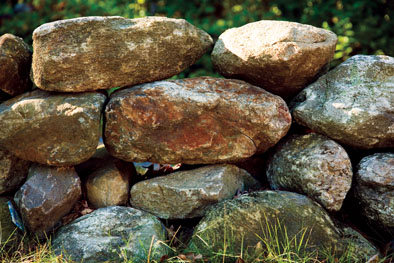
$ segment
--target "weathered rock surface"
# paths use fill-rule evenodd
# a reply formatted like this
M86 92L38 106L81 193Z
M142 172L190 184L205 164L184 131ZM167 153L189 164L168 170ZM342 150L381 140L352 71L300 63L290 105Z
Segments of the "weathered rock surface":
M205 216L199 223L195 229L189 247L197 249L203 253L212 249L217 251L223 248L224 238L226 238L226 242L233 241L234 244L226 243L234 252L238 252L242 249L240 244L243 244L243 252L247 249L254 249L259 242L264 244L261 240L261 238L268 241L268 229L274 234L276 228L279 242L286 240L286 235L290 240L297 235L297 241L301 240L301 235L305 233L305 238L308 238L308 246L311 249L323 249L336 247L337 252L340 256L349 243L346 237L342 237L341 231L336 227L325 210L310 199L302 195L295 193L280 191L263 191L244 195L236 199L229 200L219 203L208 210ZM361 255L366 258L369 255ZM352 244L357 245L356 241Z
M18 231L17 227L13 224L8 206L7 202L9 201L8 199L4 197L0 197L0 247L2 252L4 248L10 248L17 245L21 237L20 233Z
M142 181L134 185L130 192L131 195L130 202L133 207L152 213L160 218L171 219L178 219L198 217L203 216L207 208L220 201L233 198L238 191L244 191L250 188L258 189L260 185L254 178L245 171L233 165L224 164L222 165L211 165L191 170L176 172L168 175Z
M97 146L100 134L100 114L107 96L94 92L90 92L75 94L59 94L43 91L38 89L31 92L26 93L0 104L0 146L20 158L43 164L64 166L77 164L87 160L93 155Z
M90 204L97 208L118 205L124 205L128 202L131 176L134 170L132 163L128 164L120 160L118 160L112 157L105 161L102 166L89 175L86 184L87 197Z
M295 95L303 88L317 77L321 72L326 70L326 67L332 59L334 54L337 40L336 36L333 32L307 25L292 22L278 21L269 21L265 20L247 24L238 28L233 28L225 31L219 38L215 45L212 55L212 61L217 70L226 77L243 79L268 91L286 98L290 98Z
M7 151L0 149L0 195L7 193L11 193L19 188L26 178L28 173L29 168L31 163L28 161L23 160L18 158Z
M387 231L388 230L394 233L394 157L394 153L378 153L363 158L358 165L358 169L355 175L355 196L360 202L360 208L364 216L378 225Z
M328 136L343 144L364 149L394 147L394 58L387 56L372 56L358 55L352 57L322 77L302 91L293 101L291 105L293 116L296 122L317 132Z
M65 254L70 256L73 261L87 263L108 262L124 262L124 258L120 258L122 253L129 261L136 262L146 262L152 239L154 238L150 256L150 260L159 260L161 256L166 255L166 247L159 242L166 240L166 236L164 228L160 221L151 214L131 208L124 207L112 206L113 207L100 208L92 213L79 218L67 225L59 229L54 238L52 243L52 247L57 254Z
M349 249L353 255L355 257L359 259L369 259L373 256L377 254L379 255L380 253L378 248L376 247L358 232L350 227L346 226L340 226L340 229L344 238L344 242L348 245Z
M12 96L15 96L24 92L31 88L32 86L29 76L31 65L32 56L28 45L22 39L11 34L5 34L0 37L0 91Z
M267 167L267 178L272 188L298 192L304 194L318 202L324 207L331 211L339 211L352 183L352 166L349 157L344 149L336 142L324 136L311 133L313 134L291 136L286 140L278 145Z
M205 77L169 81L160 81L117 91L111 97L106 109L105 143L108 150L112 155L120 159L139 162L148 161L155 163L186 163L191 164L214 163L236 161L247 158L257 152L261 153L277 143L287 132L291 123L291 118L286 104L281 98L242 81Z
M74 169L70 167L52 167L34 164L30 167L27 181L15 195L15 201L19 207L22 219L25 225L30 231L39 235L43 235L51 231L58 221L71 210L81 195L81 185L80 180Z
M120 17L83 17L58 21L42 25L33 32L33 76L35 84L42 89L54 91L77 92L125 86L165 79L177 74L196 62L201 56L209 50L213 43L211 37L206 33L190 24L186 20L161 17L149 17L133 19L128 19Z

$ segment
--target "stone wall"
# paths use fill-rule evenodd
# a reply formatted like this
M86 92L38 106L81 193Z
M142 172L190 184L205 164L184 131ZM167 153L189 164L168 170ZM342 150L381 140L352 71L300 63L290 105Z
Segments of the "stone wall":
M262 221L274 225L281 221L290 235L297 236L304 227L310 228L310 244L318 248L336 248L336 253L343 253L349 245L355 247L360 259L366 259L378 253L377 248L339 218L359 219L350 225L367 223L384 236L376 246L387 242L394 231L394 57L357 55L327 73L336 46L337 36L330 31L297 23L277 21L261 21L225 31L215 43L207 33L183 20L158 17L127 19L120 17L83 17L44 24L33 32L33 53L20 38L7 34L0 37L0 193L0 242L4 242L14 227L6 208L13 203L19 212L26 232L43 236L54 233L53 246L57 253L68 253L75 261L100 262L118 259L120 250L138 261L146 257L141 246L149 247L153 239L156 259L167 253L166 248L158 241L167 239L162 219L177 220L201 219L188 246L203 251L207 246L220 247L226 226L235 233L234 239L248 247L256 247ZM201 77L175 80L169 79L193 64L211 48L214 67L226 78ZM124 236L133 238L125 243ZM17 241L19 232L12 236Z

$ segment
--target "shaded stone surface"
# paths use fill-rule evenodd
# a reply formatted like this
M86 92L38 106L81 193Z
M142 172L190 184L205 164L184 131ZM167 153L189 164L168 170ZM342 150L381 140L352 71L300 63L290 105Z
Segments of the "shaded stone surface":
M370 242L365 238L358 232L352 228L347 226L341 226L340 229L343 235L345 244L349 245L349 249L354 256L360 259L369 259L373 256L377 254L380 255L380 253L378 249Z
M355 196L360 202L359 208L360 208L363 215L381 228L394 234L394 157L394 153L377 153L372 155L364 157L360 162L355 177Z
M158 242L166 240L166 234L163 226L157 218L150 214L133 208L114 206L111 207L101 208L89 214L77 219L68 225L64 226L57 231L52 243L52 247L56 254L65 254L70 256L73 261L87 263L108 262L122 262L121 253L134 262L146 262L152 239L154 238L150 256L150 260L159 260L161 256L166 255L167 251L165 246Z
M278 241L283 242L286 238L291 239L297 236L297 241L301 240L301 235L305 232L305 238L309 238L308 243L309 249L331 249L336 248L336 252L341 255L348 245L348 240L342 236L341 232L334 224L325 210L315 202L305 196L295 193L280 191L264 191L247 194L232 200L227 200L216 205L209 209L204 217L195 228L193 236L189 244L189 248L199 249L202 253L210 251L212 247L216 251L223 248L225 237L227 242L233 241L233 244L228 243L228 249L237 253L241 252L242 243L244 252L248 249L254 250L261 238L265 239L268 235L269 228L272 235L276 226ZM368 255L362 255L362 257L368 257ZM288 232L285 234L284 228Z
M324 207L331 211L339 211L346 196L351 186L353 173L351 162L347 153L338 143L324 136L312 133L307 135L294 135L278 145L267 167L267 178L272 188L298 192L304 194L318 202Z
M312 81L323 71L325 71L334 54L337 38L333 32L308 25L301 24L293 22L264 20L245 25L241 27L226 30L219 38L215 45L212 55L212 61L216 69L225 77L242 79L285 98L290 98L295 95L303 88Z
M33 76L35 84L42 89L56 91L76 92L125 86L165 79L177 74L196 62L201 56L209 50L213 43L212 39L208 34L192 25L185 20L160 17L148 17L133 19L128 19L120 17L99 17L83 17L53 22L42 25L33 32Z
M317 132L328 136L342 144L364 149L394 147L394 72L394 58L387 56L374 56L358 55L352 57L325 75L320 78L297 95L289 106L292 110L293 116L296 122Z
M130 202L132 206L151 213L161 218L170 219L178 219L198 217L203 216L207 208L220 201L233 198L238 191L244 191L250 188L257 189L261 185L254 178L245 171L233 165L223 164L225 165L211 165L191 170L176 172L168 175L142 181L134 185L130 192L131 195Z
M242 160L257 152L261 153L276 144L287 132L291 123L291 118L286 104L281 98L242 81L205 77L168 81L160 81L120 90L112 94L106 109L105 146L112 155L120 159L139 162L148 161L155 163L185 163L192 164L217 163Z
M49 233L53 228L73 207L81 195L81 182L73 167L52 167L35 164L30 167L29 172L28 180L15 195L14 199L19 208L24 225L32 232L42 236L46 233Z
M43 91L38 89L31 92L26 93L0 104L0 146L20 158L43 164L64 166L77 164L87 160L93 155L97 146L100 134L100 117L103 106L106 99L105 95L94 92L90 92L75 94L54 93Z
M4 197L0 197L0 248L4 249L10 248L15 246L19 243L21 236L19 232L18 231L17 227L12 221L10 213L7 202L10 200Z
M17 37L11 34L5 34L0 37L0 90L6 94L13 96L15 96L24 92L31 88L32 86L29 76L31 65L31 52L29 46L24 42L22 38Z
M0 150L0 195L7 193L11 193L19 188L26 178L28 173L31 162L20 159L13 155L9 152L5 150Z
M86 183L87 197L90 204L97 208L118 205L125 205L129 198L130 182L132 174L134 170L132 163L128 164L120 160L118 160L112 157L106 160L102 165L102 166L89 175Z

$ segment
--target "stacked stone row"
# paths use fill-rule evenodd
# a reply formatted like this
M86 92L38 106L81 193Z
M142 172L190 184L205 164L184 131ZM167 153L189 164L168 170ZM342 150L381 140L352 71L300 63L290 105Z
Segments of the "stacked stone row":
M88 189L88 201L97 208L115 205L125 205L129 198L130 178L134 171L133 162L212 164L201 168L143 181L132 186L130 201L132 206L164 219L179 219L206 216L196 229L200 236L192 239L190 246L205 247L198 239L213 237L206 226L215 224L219 233L223 224L220 206L237 207L237 199L218 204L218 210L207 208L220 201L232 198L236 192L259 188L261 184L246 171L228 163L239 162L276 146L268 162L266 174L271 188L292 191L307 195L329 211L339 211L352 183L353 174L350 159L342 145L359 149L391 149L394 145L394 96L393 91L394 59L386 56L355 56L323 76L335 52L336 38L333 32L298 23L263 21L228 30L220 36L212 52L212 60L215 67L226 79L207 77L177 80L162 80L174 76L193 64L213 46L212 37L183 20L157 17L126 19L119 17L87 17L60 21L42 25L33 32L32 79L37 88L29 92L28 69L30 54L22 40L7 34L0 38L0 50L10 64L0 80L1 98L6 99L0 106L0 158L6 171L0 174L0 194L14 193L29 174L29 178L15 195L24 223L31 232L40 234L49 233L73 207L82 194L81 178ZM88 242L106 220L112 220L114 229L128 224L137 217L141 220L128 228L146 227L139 239L149 246L152 235L165 240L160 222L153 216L132 208L111 207L98 210L60 229L54 241L54 249L66 249L77 260L96 262L97 248L89 246ZM335 226L325 210L305 197L297 194L267 191L242 197L239 202L261 202L260 208L242 207L241 213L272 214L289 205L302 207L294 212L281 211L283 218L301 217L300 226L293 229L295 236L306 220L310 226L320 221L311 238L313 245L324 246L328 244L343 247L351 241L343 238L345 230ZM360 164L355 192L364 205L364 214L385 228L394 229L394 222L390 208L380 206L394 197L387 180L393 180L393 153L381 153L364 158ZM292 115L295 122L318 133L288 136L277 144L290 130ZM134 256L140 257L137 247L126 246L118 235L119 249L125 249ZM378 193L384 192L384 200L363 201L373 195L374 188L379 188ZM253 228L253 222L245 221L247 216L230 221ZM375 253L376 248L369 244L362 251L366 256ZM369 178L369 167L379 167L373 172L384 179ZM108 98L104 90L121 87ZM166 254L165 248L155 243L158 253ZM102 134L105 147L96 148ZM255 236L246 242L253 246L258 242ZM304 212L307 206L314 211L313 215ZM78 235L80 228L92 230ZM117 256L108 252L107 259ZM267 200L277 205L266 206ZM109 246L103 241L101 249Z

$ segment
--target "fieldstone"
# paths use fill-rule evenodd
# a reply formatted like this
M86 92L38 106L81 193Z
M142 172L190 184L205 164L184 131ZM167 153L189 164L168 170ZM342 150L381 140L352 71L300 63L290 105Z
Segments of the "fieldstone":
M324 136L311 133L313 134L291 136L286 140L278 145L267 167L267 178L270 184L271 188L298 192L304 194L318 202L329 211L339 211L347 194L351 187L353 174L351 162L347 153L338 143Z
M177 163L196 164L219 163L242 160L256 153L262 153L277 143L287 132L291 124L291 118L286 104L281 98L242 81L207 77L196 78L168 81L159 81L117 91L112 94L106 108L105 143L107 149L113 156L126 161L161 163Z
M203 216L207 208L220 201L233 198L238 191L242 191L259 188L260 184L247 172L233 165L225 164L221 165L211 165L191 170L176 172L168 175L142 181L134 185L130 192L131 195L130 202L133 207L152 213L160 218L171 219L180 219L198 217Z
M165 229L159 220L151 214L131 208L125 207L113 206L111 207L101 208L87 215L81 217L69 224L60 228L53 239L52 246L56 254L64 254L69 256L75 262L93 263L104 262L124 262L126 258L132 262L147 262L148 251L151 251L150 260L158 260L167 253L166 247L160 242L166 240Z
M32 232L42 236L51 231L61 219L65 215L70 212L81 195L81 182L73 167L52 167L35 164L30 167L27 181L15 195L14 199L19 208L24 225Z
M352 57L322 77L302 91L293 101L290 106L293 112L293 116L296 122L317 132L328 136L342 144L351 146L360 149L368 149L394 147L394 58L387 56L374 56L358 55Z
M128 19L120 17L99 17L95 16L56 21L42 25L33 32L33 78L36 85L40 88L45 90L69 92L77 92L126 86L155 81L168 78L181 72L193 64L210 49L213 43L212 38L206 33L182 19L176 19L161 17L148 17L133 19Z
M353 257L357 258L358 259L369 259L373 257L375 255L380 255L379 249L369 241L365 238L364 239L363 235L352 228L347 226L340 226L339 230L340 229L344 238L344 241L347 246L350 253L352 253Z
M5 34L0 37L0 90L6 94L13 96L18 95L32 88L32 84L29 77L31 65L32 57L30 49L28 45L22 39L11 34Z
M0 251L3 251L4 248L11 248L17 246L21 238L21 236L17 228L17 227L12 221L8 205L8 199L4 197L0 197Z
M332 59L335 51L337 37L333 32L308 25L293 22L264 20L244 25L240 27L226 30L219 38L212 53L212 61L216 69L225 77L243 79L268 91L286 98L290 98L295 95L303 88L328 68L329 63Z
M86 161L89 157L93 155L97 146L100 134L100 114L107 96L94 92L90 92L75 94L60 94L48 92L37 89L33 91L26 93L0 104L0 146L20 158L38 163L59 166L63 166L74 165Z
M17 190L26 179L31 162L23 160L18 158L7 151L0 149L0 195L7 193L11 193Z
M195 228L193 236L188 246L191 249L197 249L202 253L209 253L209 251L220 251L223 247L224 241L226 240L227 249L235 253L246 252L249 248L253 251L259 244L264 246L264 241L275 242L274 238L278 238L279 244L286 244L286 240L294 240L295 237L299 245L299 240L302 240L301 236L305 234L303 246L308 238L306 250L322 250L333 249L340 256L348 246L349 242L341 233L340 229L336 227L325 210L320 205L308 198L300 194L282 191L263 191L261 192L254 192L240 197L236 199L226 200L217 204L209 209L204 217ZM274 236L270 238L270 233ZM352 245L357 245L356 241ZM369 255L361 255L365 257Z
M355 195L361 204L359 206L364 217L376 224L386 231L391 231L394 235L394 157L394 153L378 153L364 157L360 162L355 177Z
M117 205L125 205L129 199L130 181L134 168L132 163L128 164L120 160L118 160L112 157L106 160L99 168L89 175L86 184L86 192L89 203L98 208Z

